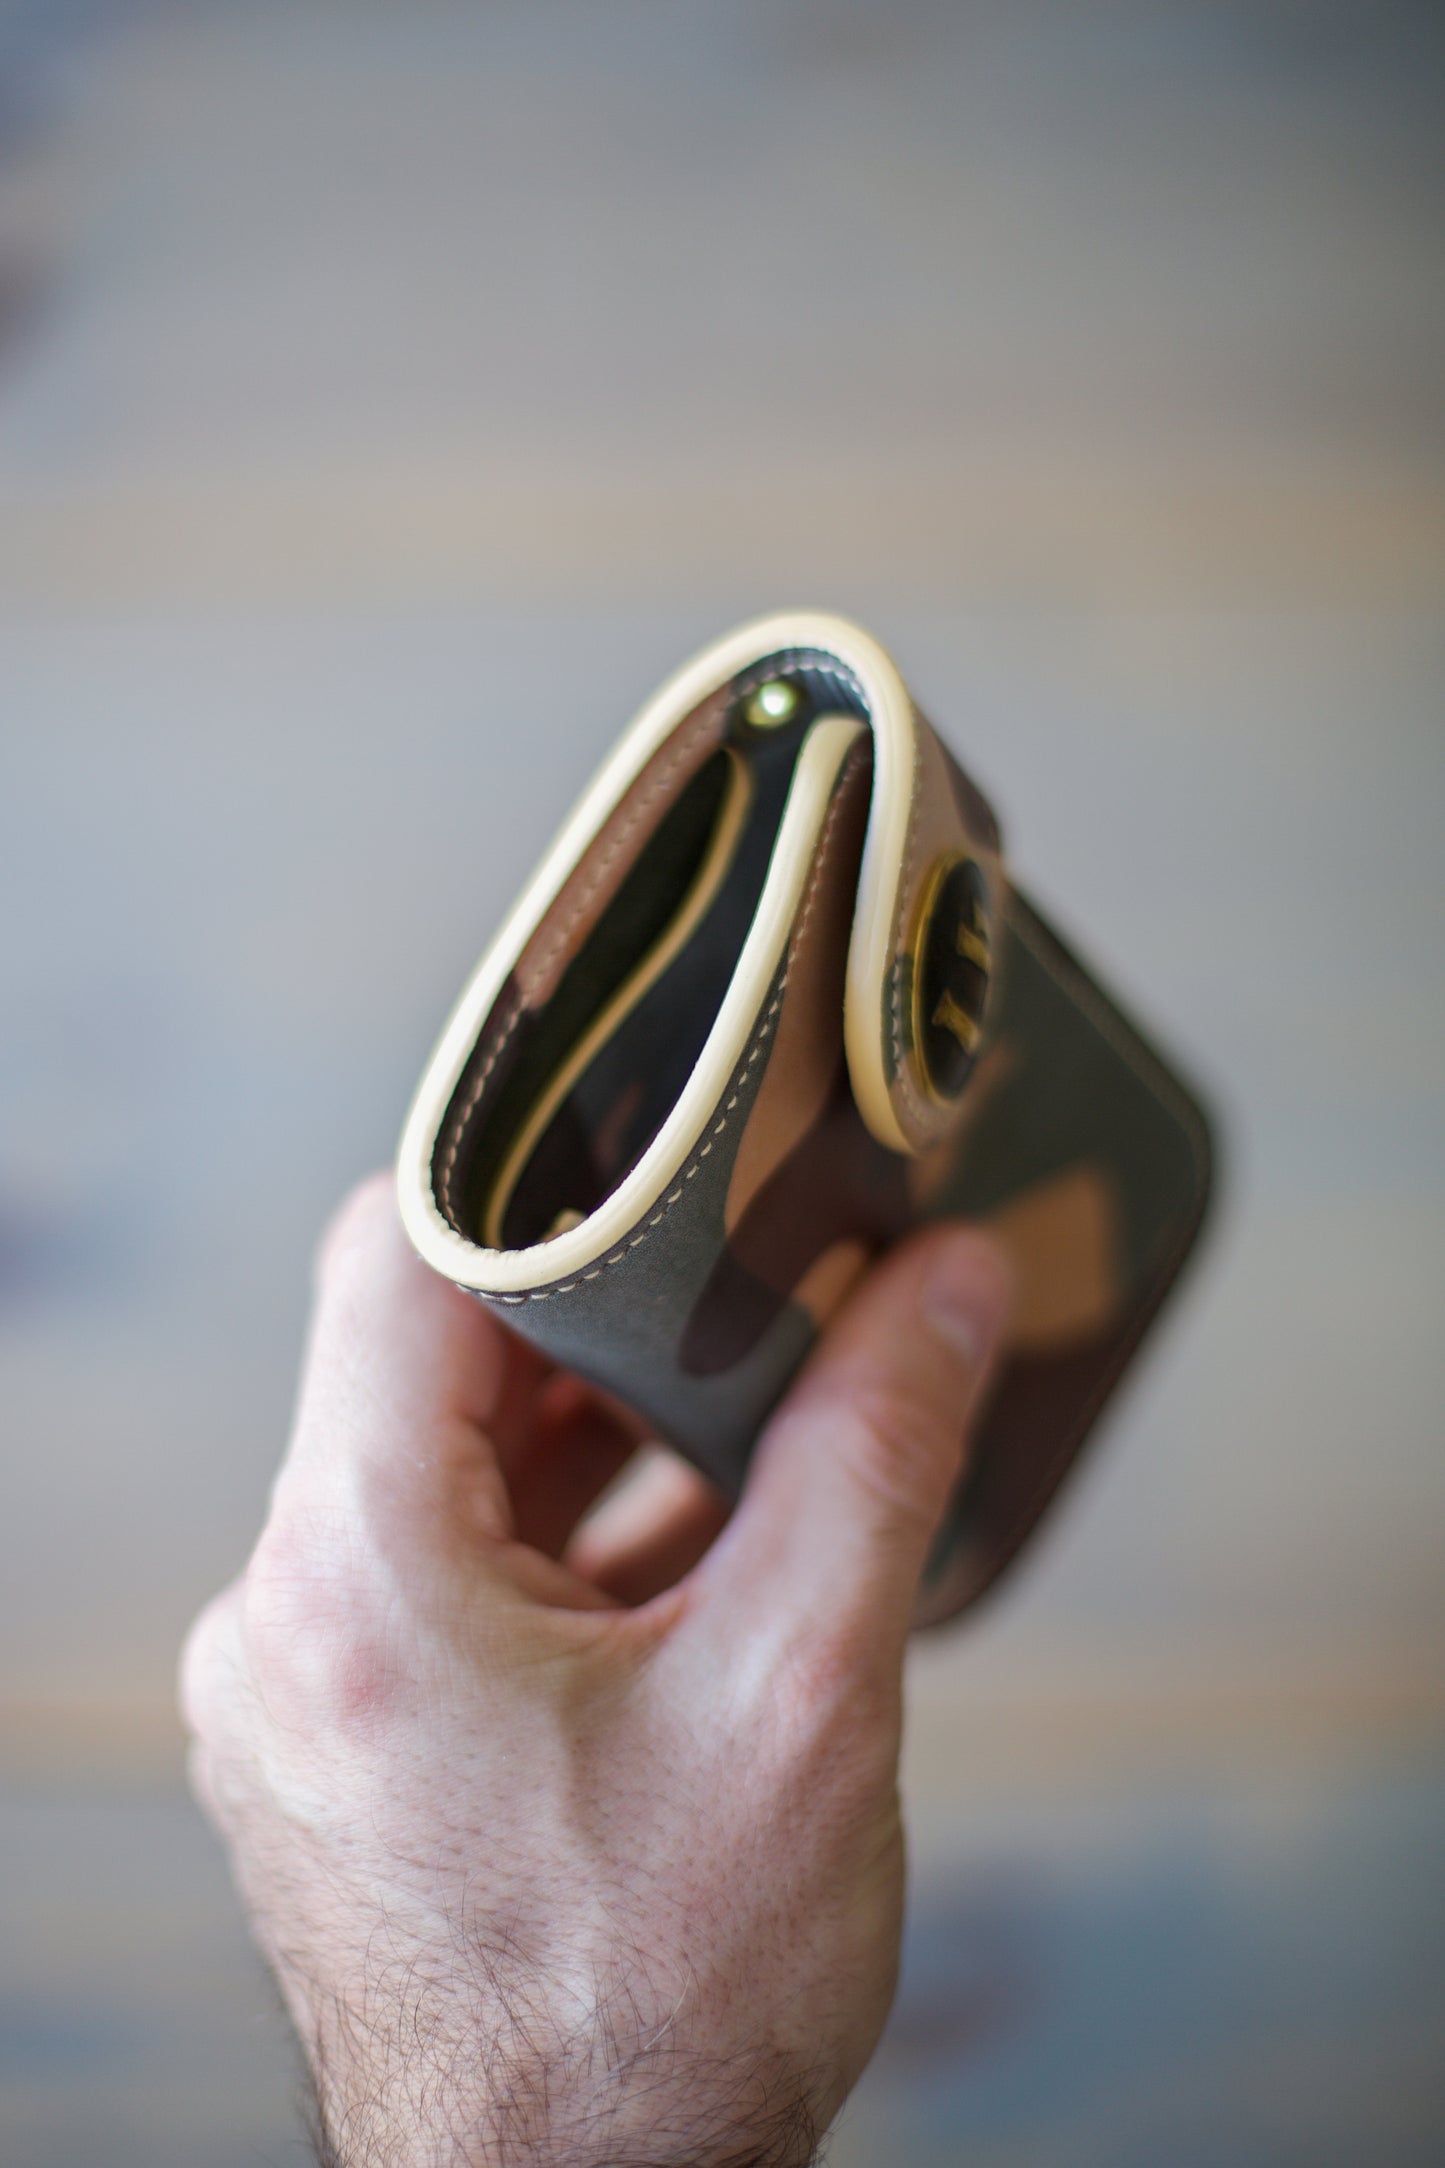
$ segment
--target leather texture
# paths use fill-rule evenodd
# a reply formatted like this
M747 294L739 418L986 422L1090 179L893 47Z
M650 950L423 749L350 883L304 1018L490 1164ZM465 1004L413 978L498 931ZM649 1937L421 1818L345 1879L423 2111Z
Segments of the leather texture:
M568 823L464 994L420 1084L398 1158L402 1215L422 1255L564 1364L618 1395L727 1491L738 1490L760 1425L867 1259L921 1219L959 1213L991 1223L1014 1255L1020 1296L1005 1362L921 1597L920 1623L946 1619L977 1599L1015 1556L1056 1493L1198 1234L1211 1179L1209 1128L1194 1096L1007 877L994 813L915 708L890 658L853 624L817 613L790 613L741 628L686 665L645 708Z

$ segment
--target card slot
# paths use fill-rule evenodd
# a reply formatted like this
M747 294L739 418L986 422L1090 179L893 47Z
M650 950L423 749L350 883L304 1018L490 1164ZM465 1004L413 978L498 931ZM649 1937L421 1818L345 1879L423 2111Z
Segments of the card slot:
M803 746L820 720L806 700L795 727L767 735L739 724L641 843L617 896L560 982L552 1002L527 1023L528 1040L504 1091L471 1141L466 1224L471 1237L495 1252L526 1248L568 1231L596 1210L635 1167L669 1116L708 1042L755 920Z
M734 863L756 786L745 760L729 748L715 757L724 764L725 780L715 823L677 910L599 1010L542 1088L511 1144L496 1175L483 1220L483 1240L493 1248L506 1246L508 1210L523 1176L564 1105L610 1043L615 1048L644 999L681 954L721 892ZM585 1215L588 1207L575 1196L557 1203L544 1233L559 1232ZM615 1159L615 1150L591 1153L574 1186L582 1194L595 1184L595 1161ZM605 1130L597 1141L608 1143Z

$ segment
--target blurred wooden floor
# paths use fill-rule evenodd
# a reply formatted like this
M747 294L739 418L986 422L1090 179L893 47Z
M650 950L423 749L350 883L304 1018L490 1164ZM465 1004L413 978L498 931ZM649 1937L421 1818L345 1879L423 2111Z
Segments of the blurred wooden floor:
M921 1898L897 2029L835 2162L1207 2168L1437 2160L1445 2114L1429 2038L1445 1999L1436 1845L1444 1780L1445 968L1437 935L1445 796L1445 320L1442 32L1410 7L597 6L18 5L0 14L0 1763L0 2154L11 2168L297 2159L283 2055L206 1839L179 1799L169 1671L186 1616L244 1555L287 1420L312 1235L343 1184L388 1154L417 1065L460 979L589 766L659 675L734 617L793 598L851 610L880 632L1006 814L1019 865L1213 1088L1228 1125L1230 1191L1208 1259L1031 1569L980 1625L919 1657L910 1752Z

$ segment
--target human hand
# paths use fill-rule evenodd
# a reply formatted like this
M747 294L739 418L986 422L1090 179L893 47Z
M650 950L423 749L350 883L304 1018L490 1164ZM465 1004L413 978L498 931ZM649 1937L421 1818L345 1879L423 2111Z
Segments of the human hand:
M920 1572L964 1453L964 1434L1007 1307L1004 1266L982 1234L939 1227L911 1239L860 1284L767 1427L733 1517L698 1475L665 1456L581 1518L635 1447L623 1422L411 1255L386 1181L379 1177L352 1197L328 1233L292 1442L250 1565L194 1625L182 1667L196 1790L226 1836L259 1942L275 1971L315 2075L324 2158L353 2168L555 2163L585 2168L791 2168L806 2161L870 2056L893 1996L900 1938L903 1849L897 1791L903 1651Z

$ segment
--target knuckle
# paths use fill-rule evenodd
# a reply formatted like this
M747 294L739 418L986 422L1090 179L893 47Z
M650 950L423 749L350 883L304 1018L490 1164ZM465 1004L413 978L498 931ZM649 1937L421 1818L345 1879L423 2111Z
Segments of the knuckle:
M393 1640L384 1630L364 1589L291 1518L268 1523L247 1569L242 1588L242 1626L248 1659L266 1704L292 1722L345 1724L372 1720L391 1704L400 1681Z
M271 1521L259 1540L243 1579L243 1613L246 1642L259 1671L284 1672L290 1660L331 1625L343 1603L332 1576L319 1571L315 1548L293 1524Z
M889 1379L857 1382L838 1412L839 1451L850 1474L893 1519L914 1527L931 1525L956 1458L955 1448L928 1403L904 1381Z
M880 1662L876 1641L866 1622L848 1617L806 1633L795 1632L777 1670L774 1687L774 1713L780 1739L809 1758L820 1757L831 1767L842 1761L896 1755L900 1684Z
M773 1715L771 1750L765 1759L773 1791L816 1825L850 1824L873 1810L896 1784L901 1735L898 1699L880 1679L825 1648L800 1653L781 1675Z

